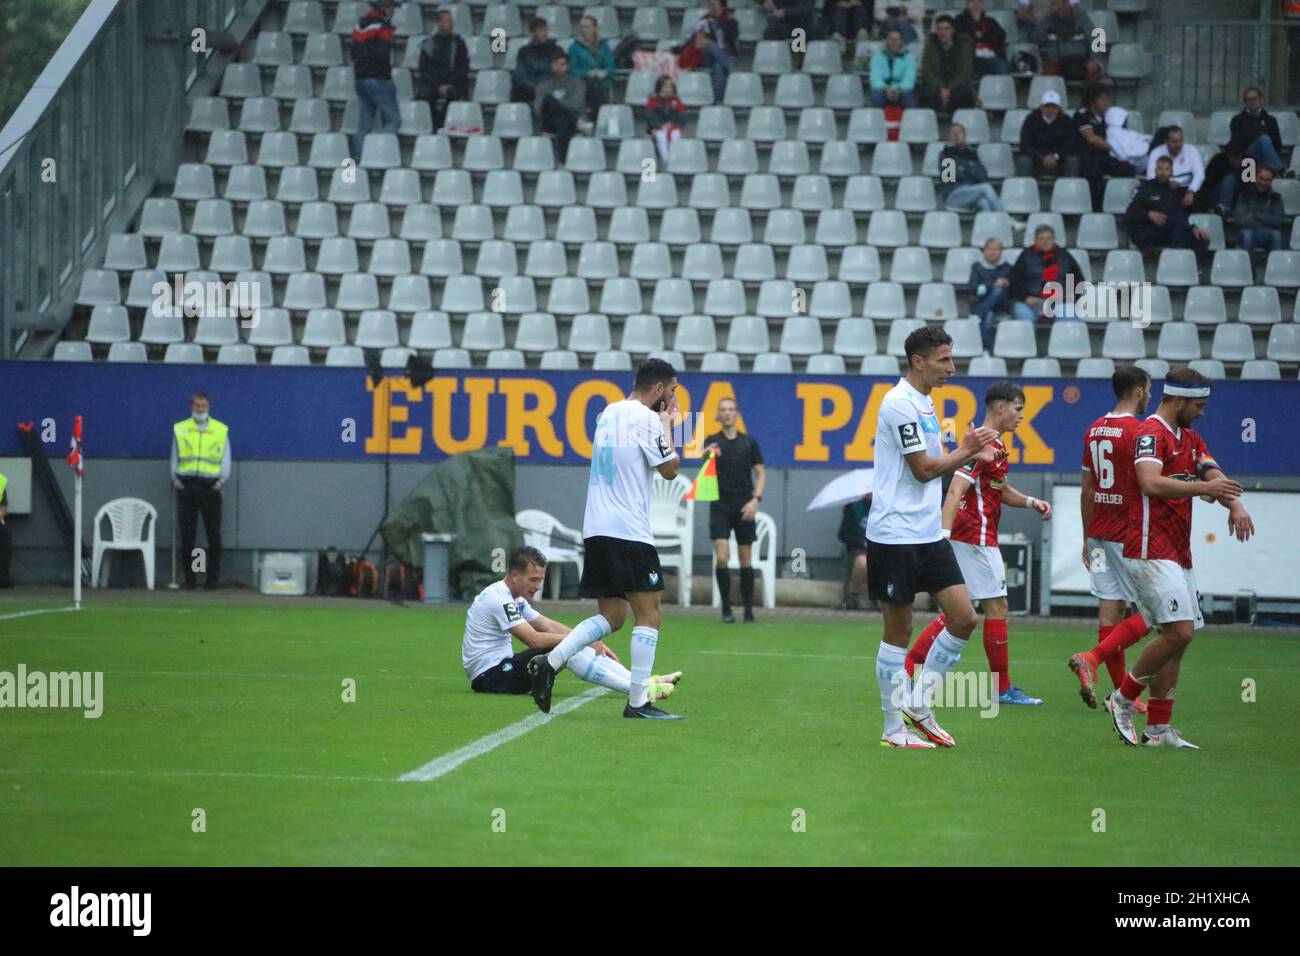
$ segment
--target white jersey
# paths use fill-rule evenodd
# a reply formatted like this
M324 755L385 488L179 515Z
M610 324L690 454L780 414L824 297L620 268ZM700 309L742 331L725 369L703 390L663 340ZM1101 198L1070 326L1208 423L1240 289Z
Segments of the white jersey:
M523 596L513 597L503 579L493 583L480 592L469 607L463 636L462 657L465 672L471 681L485 671L514 655L510 628L522 622L532 622L541 616Z
M601 412L596 424L583 528L583 539L602 536L653 544L649 515L653 477L656 467L674 459L677 454L666 438L662 421L657 413L637 400L625 399L610 404Z
M938 478L923 483L916 480L904 459L907 455L921 453L940 458L944 454L939 423L931 399L917 390L904 378L884 396L879 412L875 442L873 498L867 525L867 539L882 544L918 544L934 542L941 538L942 482Z

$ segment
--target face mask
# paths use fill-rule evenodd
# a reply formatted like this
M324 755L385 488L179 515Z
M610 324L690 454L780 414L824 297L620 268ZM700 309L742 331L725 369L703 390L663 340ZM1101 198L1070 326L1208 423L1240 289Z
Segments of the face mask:
M209 414L206 412L200 413L195 411L192 415L195 422L201 424L206 423L209 418Z

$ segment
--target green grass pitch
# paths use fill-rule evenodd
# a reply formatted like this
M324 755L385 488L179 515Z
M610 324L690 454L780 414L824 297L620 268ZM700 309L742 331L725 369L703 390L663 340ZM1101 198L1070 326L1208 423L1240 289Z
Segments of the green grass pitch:
M879 618L767 619L748 627L666 612L656 669L686 671L669 707L688 719L670 724L624 721L616 694L595 699L427 783L397 782L398 776L536 713L530 698L474 696L464 679L458 656L463 612L375 606L299 607L267 604L92 604L87 610L0 620L0 669L104 671L106 709L97 721L68 710L0 710L0 858L10 865L513 864L1186 865L1291 864L1300 860L1300 830L1294 826L1300 700L1292 682L1300 669L1300 640L1291 633L1201 633L1185 660L1174 723L1203 748L1199 753L1127 748L1113 734L1106 713L1083 708L1065 658L1096 638L1089 628L1011 626L1012 679L1047 701L1039 708L1006 708L993 720L969 710L940 712L959 745L952 751L882 750L873 666ZM590 687L561 673L556 704ZM962 667L984 664L977 634ZM630 626L609 643L625 660ZM356 702L343 702L344 678L356 680ZM1241 700L1246 677L1256 682L1257 702ZM204 810L207 832L192 832L194 809ZM1097 808L1105 812L1105 832L1094 832ZM581 616L551 611L571 624Z

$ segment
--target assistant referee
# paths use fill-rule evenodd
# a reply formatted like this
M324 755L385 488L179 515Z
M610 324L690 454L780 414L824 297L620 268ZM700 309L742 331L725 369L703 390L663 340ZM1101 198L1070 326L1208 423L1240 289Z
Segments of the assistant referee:
M738 405L733 398L724 398L719 403L717 417L722 426L720 431L706 438L704 452L716 452L719 498L710 505L709 528L716 559L715 574L721 598L723 623L735 623L730 603L729 538L734 530L738 549L741 589L745 623L753 622L754 571L752 565L752 547L756 537L756 517L765 487L765 469L758 443L751 435L739 431L736 424L739 417ZM774 582L765 581L765 587L774 587Z

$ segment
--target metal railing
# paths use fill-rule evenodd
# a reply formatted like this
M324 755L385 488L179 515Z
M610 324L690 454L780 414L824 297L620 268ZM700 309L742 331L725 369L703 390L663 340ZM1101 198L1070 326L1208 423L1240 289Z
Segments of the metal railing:
M1300 59L1300 21L1256 20L1178 22L1165 20L1153 22L1151 50L1157 54L1158 68L1150 78L1158 83L1161 108L1200 111L1240 108L1242 89L1256 84L1266 90L1269 109L1296 109L1300 94L1289 72Z
M32 331L56 332L68 319L83 268L96 265L109 231L120 229L161 176L174 172L184 128L186 93L207 69L213 50L195 51L192 30L200 27L211 33L229 29L238 15L260 12L267 0L93 0L0 134L0 359L14 356Z

